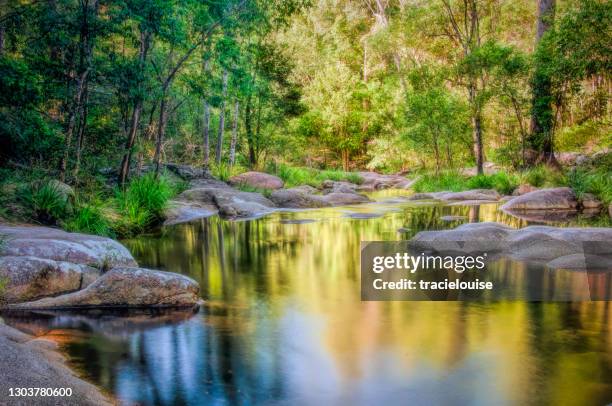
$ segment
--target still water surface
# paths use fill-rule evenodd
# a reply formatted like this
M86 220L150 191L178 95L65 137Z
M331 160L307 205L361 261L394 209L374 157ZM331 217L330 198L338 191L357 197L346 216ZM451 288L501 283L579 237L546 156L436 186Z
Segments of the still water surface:
M197 314L143 315L119 318L106 314L89 317L54 316L47 322L78 370L127 404L158 405L406 405L603 405L612 402L612 309L608 302L544 303L505 301L490 303L442 302L360 302L359 261L360 241L407 239L420 230L452 228L465 221L499 221L519 228L526 223L503 215L494 204L477 207L430 207L389 200L379 204L291 213L279 213L252 221L226 222L215 217L165 229L161 235L125 242L142 266L183 273L199 281L206 302ZM450 222L439 220L442 215L462 215L467 219ZM516 278L525 268L516 263Z

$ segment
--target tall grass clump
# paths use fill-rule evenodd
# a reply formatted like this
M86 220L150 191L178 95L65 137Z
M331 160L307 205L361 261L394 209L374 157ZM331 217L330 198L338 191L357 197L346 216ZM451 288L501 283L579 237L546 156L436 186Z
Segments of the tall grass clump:
M68 194L63 190L58 182L50 181L33 182L21 188L18 192L18 200L24 208L26 215L35 221L49 225L56 225L62 220L66 218L70 211L71 207Z
M114 234L111 223L104 210L104 208L100 200L96 198L88 202L78 200L76 201L72 216L65 222L64 227L67 231L74 232L78 232L112 237Z
M504 172L498 172L491 175L478 175L471 178L467 181L467 189L496 189L499 193L507 195L512 193L519 183L518 177Z
M567 184L567 180L562 172L544 165L540 165L529 169L525 171L521 174L521 182L529 184L536 187L545 187L564 186Z
M282 179L286 188L303 185L309 185L315 187L319 187L323 181L327 180L338 181L345 181L357 184L363 183L363 179L357 173L347 172L336 170L319 170L311 168L295 167L281 164L276 167L276 175Z
M123 236L130 236L141 233L161 221L164 217L164 212L167 206L169 200L173 195L173 189L167 179L163 177L156 178L153 174L148 174L142 177L132 180L126 189L116 193L116 200L119 216L115 225L116 232Z
M446 172L442 172L437 175L432 173L428 174L424 174L414 183L413 188L414 191L420 193L426 192L447 191L452 191L454 192L466 190L468 188L467 181L467 177L453 171L448 171Z
M239 174L247 171L247 169L239 165L232 166L224 162L219 163L221 164L215 164L211 165L210 170L211 174L216 178L225 182L227 182L230 178Z
M607 205L612 202L612 175L606 171L589 171L582 169L576 169L569 172L567 175L568 186L573 190L579 201L584 198L585 194L590 193Z

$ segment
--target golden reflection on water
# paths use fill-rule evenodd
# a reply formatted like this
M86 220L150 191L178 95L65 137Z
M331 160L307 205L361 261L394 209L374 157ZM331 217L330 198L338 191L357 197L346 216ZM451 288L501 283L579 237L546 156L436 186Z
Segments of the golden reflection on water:
M497 302L487 304L456 302L360 302L359 252L361 241L394 240L410 237L422 230L451 228L466 221L495 221L522 228L527 223L499 211L495 204L476 207L445 207L391 202L344 208L274 214L262 219L240 222L226 222L215 217L166 229L161 236L125 242L142 265L185 274L201 282L202 296L208 301L203 322L239 340L253 355L268 345L259 341L259 329L283 330L286 317L306 317L309 323L297 321L287 333L296 340L292 351L300 352L303 340L309 340L303 351L307 354L314 345L337 372L341 391L352 391L364 382L376 383L379 387L400 385L397 381L377 381L376 374L403 382L430 380L434 382L455 382L457 393L484 393L470 398L484 404L602 404L612 400L610 308L608 302L562 303ZM513 263L511 277L520 280L528 273L522 264ZM379 218L351 219L351 213L381 213ZM444 222L439 218L444 215L465 216L465 221Z

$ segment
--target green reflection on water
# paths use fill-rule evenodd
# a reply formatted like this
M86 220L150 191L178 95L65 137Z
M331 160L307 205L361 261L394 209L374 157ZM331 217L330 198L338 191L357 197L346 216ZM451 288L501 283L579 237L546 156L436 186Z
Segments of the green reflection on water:
M450 207L389 202L352 207L276 214L252 221L228 222L215 217L165 229L160 235L125 242L143 266L182 273L199 281L206 304L200 314L188 321L119 337L101 333L92 333L66 346L74 362L92 378L125 400L148 404L267 404L274 401L284 404L534 404L575 405L604 404L612 401L610 303L568 303L360 302L359 253L361 241L408 239L420 230L451 228L468 221L499 221L520 228L527 223L500 212L495 204L476 207ZM380 218L352 219L354 213L379 213ZM465 220L442 221L442 215L464 216ZM524 271L518 263L516 278Z

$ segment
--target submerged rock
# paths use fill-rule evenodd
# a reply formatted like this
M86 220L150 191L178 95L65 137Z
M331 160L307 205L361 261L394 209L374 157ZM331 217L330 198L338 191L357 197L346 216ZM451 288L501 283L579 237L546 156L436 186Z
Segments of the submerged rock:
M283 181L279 177L265 173L253 171L249 171L233 177L229 179L230 185L236 186L243 185L247 185L255 188L268 189L281 189L284 185Z
M577 210L578 202L574 193L570 188L564 187L559 188L544 189L533 191L517 197L511 200L502 206L502 210L511 211L547 210Z
M55 297L41 299L36 301L11 305L11 309L45 309L91 307L191 307L199 304L199 286L197 282L185 276L171 273L140 268L116 268L103 275L85 289L72 293Z

